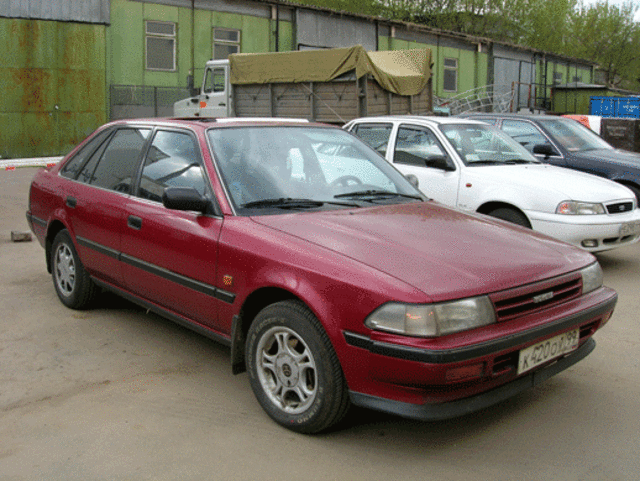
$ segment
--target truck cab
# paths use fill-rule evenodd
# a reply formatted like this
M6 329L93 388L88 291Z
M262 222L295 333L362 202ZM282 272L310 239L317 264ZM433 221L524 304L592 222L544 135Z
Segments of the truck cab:
M174 103L174 117L227 117L231 116L232 109L230 92L231 86L229 79L229 60L211 60L206 63L204 75L200 90L196 96L178 101Z

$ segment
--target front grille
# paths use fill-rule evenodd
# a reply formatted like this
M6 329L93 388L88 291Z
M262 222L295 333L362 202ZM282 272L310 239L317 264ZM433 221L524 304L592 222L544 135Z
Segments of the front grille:
M574 273L546 281L493 294L489 296L494 305L498 322L506 321L545 309L563 303L580 296L582 291L582 279L580 273Z
M614 203L606 205L607 212L610 214L618 214L628 212L633 210L633 204L632 200L627 202L622 202Z

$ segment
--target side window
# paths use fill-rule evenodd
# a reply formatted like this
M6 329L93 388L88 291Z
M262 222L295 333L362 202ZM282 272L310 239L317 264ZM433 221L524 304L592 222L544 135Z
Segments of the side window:
M212 69L207 70L206 78L205 81L204 92L209 94L213 93L224 92L225 88L225 67L217 67Z
M545 136L531 123L522 121L504 119L502 126L502 130L526 148L529 152L533 152L534 146L540 144L549 144L549 142Z
M205 192L205 178L202 170L199 151L195 140L192 135L184 132L166 131L156 131L144 164L137 196L150 200L161 202L165 187L193 187L203 196Z
M149 135L150 129L127 129L119 129L111 139L90 178L90 184L112 190L131 194L131 188L145 142Z
M394 155L394 163L422 167L431 167L445 169L452 169L454 166L432 131L417 127L413 127L401 126L398 130Z
M381 124L377 125L369 124L359 124L352 130L357 136L371 147L385 157L388 146L389 139L391 134L392 126L391 124Z
M91 139L79 152L64 165L60 172L61 176L73 179L75 179L89 158L99 147L106 139L111 134L112 130L104 130Z
M456 92L457 90L458 59L454 58L444 58L443 81L443 90L447 92Z

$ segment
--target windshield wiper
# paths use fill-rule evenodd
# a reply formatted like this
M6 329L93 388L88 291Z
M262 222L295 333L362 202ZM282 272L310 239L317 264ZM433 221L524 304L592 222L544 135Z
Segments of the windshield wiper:
M388 197L386 198L395 197L400 197L414 199L418 200L422 200L421 196L407 194L397 193L389 191L381 190L365 190L361 191L357 191L346 193L334 195L334 198L348 198L346 197L364 198L366 197L373 198Z
M512 165L519 164L540 163L531 160L521 159L509 159L511 160L506 160L502 162L505 164L510 164Z
M498 165L502 163L503 162L492 160L478 160L476 161L466 161L467 165L471 166L472 165Z
M241 207L246 208L267 208L271 207L287 209L288 208L294 209L299 208L303 209L306 208L313 208L320 207L326 204L337 205L347 207L360 207L359 205L352 203L348 203L299 198L275 198L273 199L263 199L243 204Z

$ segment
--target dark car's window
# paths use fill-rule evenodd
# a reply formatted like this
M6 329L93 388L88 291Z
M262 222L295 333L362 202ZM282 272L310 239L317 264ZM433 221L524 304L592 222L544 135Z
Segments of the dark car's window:
M117 131L111 139L98 163L90 181L91 184L108 189L131 194L131 188L145 142L149 135L151 129L141 129L125 128Z
M610 150L614 148L592 131L575 120L562 118L540 119L541 125L552 135L554 139L571 152L577 152L593 150Z
M456 168L448 156L433 132L426 128L401 126L398 130L393 161L395 163L423 167L429 166L434 159L440 159L440 167Z
M392 128L392 124L359 124L352 130L358 137L385 157Z
M538 128L529 122L514 120L509 120L507 119L503 121L502 130L513 138L531 152L536 145L546 144L550 144L547 138L540 132Z
M60 175L69 178L75 179L87 160L112 132L112 130L104 130L95 136L76 153L64 166L60 171Z
M193 187L203 196L205 192L205 179L201 165L199 149L193 136L185 132L165 131L159 130L155 135L153 139L143 167L138 193L140 197L160 202L165 188L170 186L179 187Z

